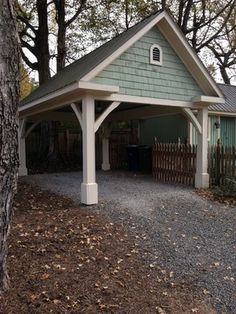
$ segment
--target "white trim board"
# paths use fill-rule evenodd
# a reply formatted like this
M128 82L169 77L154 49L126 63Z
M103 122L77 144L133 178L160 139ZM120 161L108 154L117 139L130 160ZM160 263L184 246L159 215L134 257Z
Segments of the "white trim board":
M226 116L232 117L236 118L236 111L235 113L227 112L212 111L209 110L208 114L211 115Z
M20 107L18 108L19 112L21 112L29 109L37 105L40 105L41 103L49 101L55 98L70 92L72 92L78 89L78 82L76 82L54 92L44 96L27 104Z
M138 104L151 105L169 106L172 107L181 107L196 108L198 107L191 102L174 100L164 99L160 99L148 97L135 96L120 94L112 94L109 96L105 96L97 95L95 96L96 100L112 101L123 102Z
M202 95L200 96L195 97L192 99L193 103L203 105L208 105L217 103L219 104L223 104L225 103L225 99L224 98L220 98L209 96Z

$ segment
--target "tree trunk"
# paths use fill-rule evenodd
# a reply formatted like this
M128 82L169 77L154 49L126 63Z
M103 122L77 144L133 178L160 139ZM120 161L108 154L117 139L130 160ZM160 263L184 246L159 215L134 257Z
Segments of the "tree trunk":
M220 68L220 72L225 84L230 84L230 80L229 76L227 72L227 68L223 65L220 65L219 68Z
M66 42L65 38L66 34L65 13L65 0L60 0L62 1L54 1L56 9L57 15L56 19L57 19L58 28L57 45L57 72L61 70L61 69L65 67L66 55Z
M16 27L14 0L1 0L0 13L0 293L8 287L8 277L6 265L7 251L7 239L12 213L12 203L16 187L18 164L18 151L17 147L18 137L18 128L16 119L17 109L19 98L19 52L17 32Z
M39 86L50 78L50 69L49 62L50 58L49 49L48 38L49 34L48 25L47 2L47 0L37 0L38 25L37 35L35 39L35 46L37 53L37 57L39 73Z

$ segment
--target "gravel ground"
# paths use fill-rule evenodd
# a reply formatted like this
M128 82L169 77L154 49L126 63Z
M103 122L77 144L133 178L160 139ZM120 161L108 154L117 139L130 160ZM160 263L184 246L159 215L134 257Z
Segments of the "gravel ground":
M144 257L152 264L156 264L173 275L173 281L179 282L183 281L187 282L203 294L209 296L211 303L216 309L218 313L236 313L236 208L229 208L202 198L194 193L192 189L173 185L157 183L147 176L137 176L124 173L106 173L98 172L97 179L99 187L99 204L93 208L102 212L129 229L142 244ZM80 193L81 173L74 173L47 174L30 176L26 178L27 182L33 183L57 193L70 197L76 202L80 202Z

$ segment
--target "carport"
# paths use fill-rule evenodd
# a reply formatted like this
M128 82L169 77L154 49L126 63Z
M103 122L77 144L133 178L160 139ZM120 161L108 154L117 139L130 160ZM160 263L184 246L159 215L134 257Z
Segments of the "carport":
M195 184L197 188L209 187L209 176L207 172L207 153L208 105L223 102L223 96L211 77L191 48L173 20L165 11L152 15L102 46L62 70L35 91L22 102L19 111L20 124L19 133L19 152L20 162L19 175L27 175L25 147L25 139L33 129L37 125L42 121L76 121L80 124L83 136L83 181L81 185L81 202L85 204L96 204L98 200L98 189L96 181L95 154L95 134L100 128L103 140L103 157L102 170L109 170L109 135L111 122L146 118L173 113L184 113L195 127L198 133L197 162ZM32 122L31 128L26 129L26 121Z

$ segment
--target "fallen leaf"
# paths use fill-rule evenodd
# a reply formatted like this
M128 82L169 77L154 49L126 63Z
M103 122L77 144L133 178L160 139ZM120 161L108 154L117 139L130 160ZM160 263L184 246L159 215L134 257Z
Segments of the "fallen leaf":
M47 273L44 273L41 277L41 280L46 280L51 276Z

